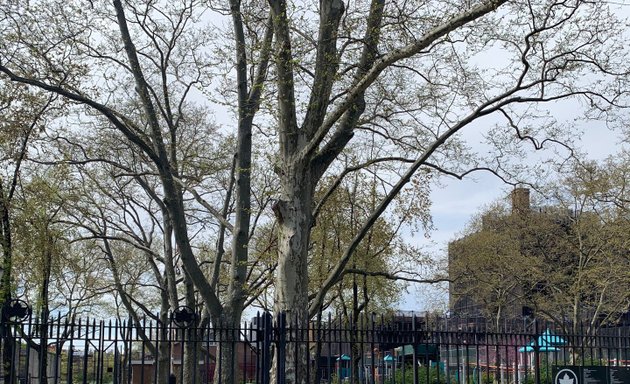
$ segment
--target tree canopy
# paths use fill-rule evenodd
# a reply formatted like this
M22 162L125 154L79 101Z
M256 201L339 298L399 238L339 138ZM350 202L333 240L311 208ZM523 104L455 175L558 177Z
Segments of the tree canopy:
M176 270L181 267L187 302L199 299L211 320L237 323L255 290L249 291L255 261L249 246L263 225L274 221L277 237L273 284L274 313L286 313L304 323L319 310L350 267L354 256L385 216L397 216L430 227L427 197L435 174L462 177L475 170L487 170L509 180L520 175L509 164L510 156L524 149L565 148L574 134L566 128L574 119L563 119L551 112L556 107L573 109L578 118L623 122L619 109L627 105L628 60L627 33L612 4L603 1L501 0L423 2L326 0L312 4L282 0L209 2L200 0L142 1L35 0L0 4L0 81L19 85L33 93L42 94L65 111L47 123L42 132L52 147L32 147L32 157L43 164L61 162L71 166L75 180L89 180L98 186L97 205L80 213L94 218L99 228L82 228L106 246L113 241L133 244L153 265L165 308L176 304ZM329 179L334 190L355 173L375 176L378 200L371 204L348 236L317 292L309 297L311 233L331 193L318 194ZM490 154L476 152L466 141L466 133L479 129L487 131ZM304 366L288 362L287 382L293 382ZM159 233L162 241L150 240Z
M546 187L547 198L538 200L545 205L534 206L525 211L507 211L498 207L484 211L466 236L452 243L449 248L450 254L451 300L452 310L459 315L481 315L490 317L499 322L506 318L519 318L524 315L546 318L571 327L578 327L587 324L589 331L617 322L630 308L627 237L628 225L627 215L611 203L600 200L603 187L613 180L607 179L605 183L598 176L598 188L593 184L596 167L592 163L585 166L578 165L571 174Z

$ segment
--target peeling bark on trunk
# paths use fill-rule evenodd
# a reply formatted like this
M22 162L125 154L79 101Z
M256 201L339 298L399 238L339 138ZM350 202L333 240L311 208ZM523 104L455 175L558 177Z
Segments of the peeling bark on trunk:
M310 218L307 211L303 209L302 202L295 201L289 205L281 201L277 205L284 205L282 217L284 221L279 228L279 254L274 310L275 314L286 313L289 319L297 318L301 323L307 319L308 292L307 257L306 257L310 227Z
M274 209L279 225L277 281L275 287L275 298L274 311L277 319L282 314L286 315L288 331L295 334L287 334L288 340L297 337L298 329L306 329L308 322L308 284L307 259L310 231L312 220L313 187L314 183L311 173L306 167L296 167L290 169L285 167L282 185L284 191L283 199L277 202ZM287 343L286 347L283 372L285 383L306 383L308 379L306 372L308 357L308 350L306 344L298 346L294 343ZM276 353L272 369L272 374L278 374L280 356Z

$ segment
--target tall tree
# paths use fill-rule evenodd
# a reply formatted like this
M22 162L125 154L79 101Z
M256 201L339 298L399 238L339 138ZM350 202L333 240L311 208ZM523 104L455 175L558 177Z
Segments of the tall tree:
M450 247L450 274L454 281L451 292L453 310L462 315L468 315L466 309L472 310L473 314L491 316L498 322L506 318L520 318L522 307L529 307L535 316L549 319L567 327L566 331L578 332L579 327L586 325L586 330L591 333L603 325L616 322L630 307L628 264L626 240L627 222L612 205L598 201L593 194L593 184L585 178L585 170L577 167L574 174L546 187L547 194L546 204L510 213L500 209L488 210L482 216L483 226L472 227L468 235L452 243Z
M32 91L19 85L0 80L0 112L3 116L0 127L0 193L0 302L6 303L14 297L13 292L14 273L13 269L15 248L13 223L14 217L15 197L20 188L22 167L29 151L33 146L32 141L36 139L45 125L51 105L55 98ZM11 359L13 349L10 331L3 326L4 318L0 307L0 352L2 363L2 374L7 382L13 365Z
M506 319L521 315L522 306L530 304L524 291L537 285L540 274L538 270L540 266L539 259L527 256L527 250L523 249L523 240L525 229L523 217L510 214L500 205L487 210L472 222L465 236L449 244L449 276L453 281L449 290L451 311L457 316L483 316L492 320L497 327Z
M575 331L579 323L585 324L588 332L596 331L600 326L614 323L630 309L630 276L626 272L629 265L626 234L630 228L626 213L617 204L602 200L602 196L615 195L619 180L610 177L618 172L593 162L575 162L568 175L549 186L545 191L551 203L556 207L555 220L552 225L546 225L551 230L538 233L548 232L547 239L557 233L553 242L547 241L549 247L541 247L543 260L543 272L545 276L540 294L534 296L536 306L541 312L557 321L569 321Z
M435 4L374 0L369 4L327 0L313 7L283 0L271 0L266 4L231 1L226 5L193 1L136 3L113 0L112 4L76 1L3 4L0 70L6 78L63 96L79 106L78 121L105 120L131 142L135 151L147 158L160 182L161 194L184 266L214 319L234 324L239 319L247 296L246 284L251 218L252 137L256 133L274 165L279 189L274 209L278 230L278 258L274 294L275 309L303 322L319 310L328 291L335 287L357 248L395 199L421 168L458 176L479 166L502 170L503 158L492 164L479 164L462 156L468 151L458 134L491 121L499 129L539 149L550 135L557 142L563 138L551 129L555 123L543 114L544 105L586 100L584 110L612 118L612 107L625 104L626 52L623 23L616 23L607 2L499 0L447 2ZM182 108L185 100L203 92L233 108L235 122L229 125L235 132L234 214L227 219L215 201L208 205L216 220L231 231L229 279L225 298L221 300L200 265L191 242L190 218L186 214L186 198L195 193L188 188L177 155L179 129L186 116ZM384 195L355 233L312 302L308 303L308 254L317 187L325 175L346 176L345 163L339 161L348 150L360 153L350 167L388 164L380 174ZM305 381L305 355L288 352L287 359L299 355L301 363L287 362L287 382ZM230 32L215 35L202 24L229 14ZM231 56L226 60L224 36L230 36ZM132 112L120 108L121 104L138 106ZM212 93L217 84L221 93Z

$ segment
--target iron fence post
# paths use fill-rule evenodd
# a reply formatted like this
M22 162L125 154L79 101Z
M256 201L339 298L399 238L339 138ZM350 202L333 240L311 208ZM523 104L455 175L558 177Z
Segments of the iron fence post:
M534 321L534 344L533 348L534 350L535 378L535 383L540 384L540 355L539 334L538 321L536 318Z
M271 340L273 327L272 326L272 315L268 312L264 312L262 316L262 338L261 365L260 363L261 369L260 375L261 379L261 384L270 384L271 354Z
M276 346L277 352L276 357L277 361L276 368L277 366L276 379L276 384L284 384L285 380L286 349L286 335L287 329L286 312L279 313L278 319L275 330L277 334L276 339Z

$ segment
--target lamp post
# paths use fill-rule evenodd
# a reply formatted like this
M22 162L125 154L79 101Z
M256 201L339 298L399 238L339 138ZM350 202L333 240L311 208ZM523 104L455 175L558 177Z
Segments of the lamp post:
M173 311L171 315L171 321L180 329L182 334L180 348L180 379L183 384L184 380L184 373L185 369L184 358L184 345L187 337L186 333L187 329L190 333L190 328L196 323L198 316L196 312L191 308L187 306L180 306ZM173 372L173 356L171 356L170 371L172 375ZM193 367L194 371L198 369L196 360ZM171 346L171 355L173 351Z
M26 321L32 315L32 310L26 302L18 299L11 299L4 303L1 308L0 321L0 339L2 343L0 349L2 352L2 362L3 370L2 374L5 380L9 384L14 384L16 377L16 368L15 345L13 335L10 326Z

